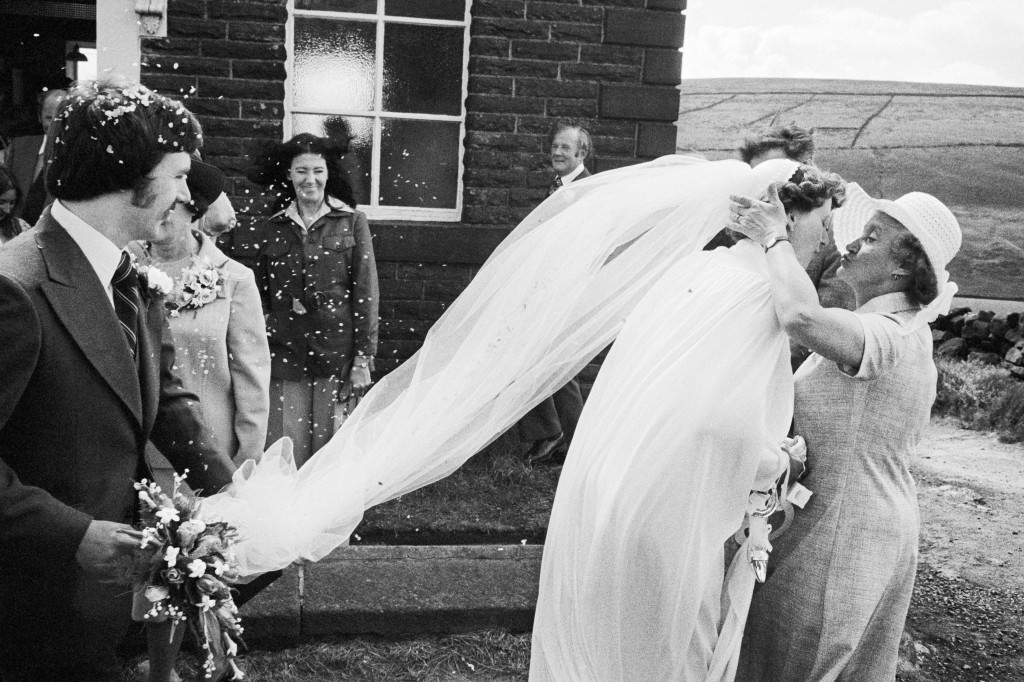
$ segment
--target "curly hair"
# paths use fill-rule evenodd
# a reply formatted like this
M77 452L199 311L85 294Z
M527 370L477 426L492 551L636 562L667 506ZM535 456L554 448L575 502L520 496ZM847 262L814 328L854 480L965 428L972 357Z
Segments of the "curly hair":
M102 195L123 190L138 191L148 183L147 176L166 154L182 152L191 153L202 145L202 131L199 122L181 103L153 92L143 86L115 77L85 82L72 89L63 101L52 125L53 151L46 177L46 190L56 198L75 201L92 199Z
M786 126L778 126L766 128L757 133L746 136L738 148L742 160L748 164L753 159L775 149L781 149L787 158L803 163L811 163L815 152L814 129L806 129L794 124Z
M919 239L894 218L890 220L901 227L901 232L891 244L891 253L902 268L909 272L909 284L906 290L919 304L926 305L936 298L938 294L938 285L935 272L929 260Z
M247 176L250 180L266 188L266 193L274 197L273 212L279 211L296 199L295 188L288 174L293 160L303 154L312 154L321 156L326 162L328 174L325 186L326 194L337 198L355 209L356 203L353 190L345 177L341 160L343 155L348 152L348 144L332 138L321 137L308 133L300 133L287 141L273 145L257 158Z
M832 208L840 208L845 198L845 182L839 175L807 165L800 165L787 182L778 185L778 194L787 212L792 210L806 212L822 206L825 202L831 200Z

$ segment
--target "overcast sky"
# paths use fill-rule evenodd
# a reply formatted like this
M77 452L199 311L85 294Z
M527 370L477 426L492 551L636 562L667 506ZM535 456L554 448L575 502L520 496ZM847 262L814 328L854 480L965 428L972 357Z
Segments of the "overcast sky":
M937 82L1024 87L1024 0L721 0L688 0L682 78L761 77L829 78Z

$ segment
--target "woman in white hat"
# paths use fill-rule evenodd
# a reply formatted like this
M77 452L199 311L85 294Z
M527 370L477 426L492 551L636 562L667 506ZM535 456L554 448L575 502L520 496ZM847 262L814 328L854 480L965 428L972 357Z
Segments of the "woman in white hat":
M808 469L804 483L814 494L787 531L775 541L766 582L755 591L743 642L737 680L894 680L899 644L911 598L917 560L919 517L915 485L909 467L935 398L936 374L928 322L947 310L955 289L945 268L960 247L961 232L954 214L933 196L915 191L894 201L873 200L851 183L845 206L834 214L836 241L845 252L838 275L856 292L856 311L823 308L785 237L785 215L775 196L764 202L734 196L732 227L766 246L776 312L791 338L815 352L795 373L794 431L806 438Z

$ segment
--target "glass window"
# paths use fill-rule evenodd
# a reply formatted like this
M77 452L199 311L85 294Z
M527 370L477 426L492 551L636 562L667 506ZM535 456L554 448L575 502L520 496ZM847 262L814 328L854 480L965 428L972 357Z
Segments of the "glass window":
M371 218L456 221L461 218L462 141L464 136L468 33L467 0L296 0L291 22L292 50L288 86L288 136L306 132L348 141L349 151L343 163L360 206Z

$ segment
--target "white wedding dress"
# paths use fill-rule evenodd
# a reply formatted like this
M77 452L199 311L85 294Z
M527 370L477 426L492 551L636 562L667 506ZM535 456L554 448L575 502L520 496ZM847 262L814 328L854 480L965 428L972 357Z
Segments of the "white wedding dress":
M734 569L722 603L722 542L739 526L760 456L786 436L791 400L786 344L771 310L759 248L699 252L702 245L728 223L729 194L755 195L793 174L793 161L770 161L753 170L744 163L675 156L601 173L571 184L542 203L500 245L468 287L430 330L420 351L371 390L335 436L296 473L286 440L272 447L257 464L246 463L229 488L203 501L204 515L230 520L241 532L236 554L243 575L283 568L296 559L318 560L345 541L368 508L447 476L565 382L622 332L605 364L578 429L561 480L546 544L532 674L537 679L697 680L689 671L729 669L731 641L738 650L753 573Z
M763 249L748 240L732 248L692 254L670 269L631 314L608 355L589 397L561 475L546 538L532 648L530 680L623 680L694 681L732 680L754 579L744 551L739 552L724 584L724 543L742 524L749 494L762 460L774 472L781 440L786 437L792 417L793 389L788 340L772 307ZM757 488L767 488L774 475Z

